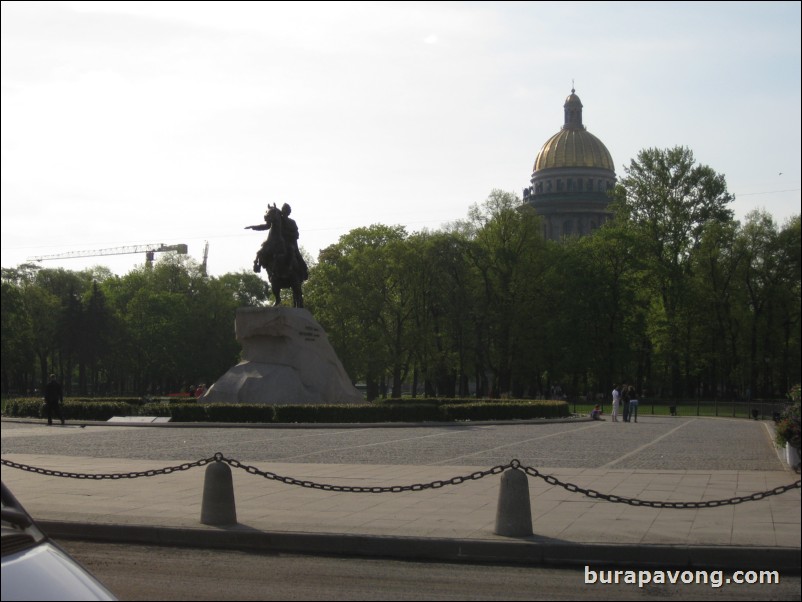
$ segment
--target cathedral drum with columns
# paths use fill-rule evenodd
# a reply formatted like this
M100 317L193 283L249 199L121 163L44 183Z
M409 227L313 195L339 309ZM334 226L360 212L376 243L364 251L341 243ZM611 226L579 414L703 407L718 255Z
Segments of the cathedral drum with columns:
M564 104L564 124L560 131L547 140L537 155L529 186L523 190L524 201L530 203L542 218L545 238L557 241L567 236L583 236L591 233L613 215L608 209L610 199L609 193L616 183L613 160L605 145L595 136L587 131L583 123L581 101L573 89Z

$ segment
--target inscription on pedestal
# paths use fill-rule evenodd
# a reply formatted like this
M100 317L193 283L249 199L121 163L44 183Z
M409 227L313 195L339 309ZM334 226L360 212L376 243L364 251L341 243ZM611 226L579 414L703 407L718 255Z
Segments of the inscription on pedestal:
M321 335L319 329L312 326L305 326L302 330L298 332L299 336L303 337L305 341L311 342L315 342L319 339Z

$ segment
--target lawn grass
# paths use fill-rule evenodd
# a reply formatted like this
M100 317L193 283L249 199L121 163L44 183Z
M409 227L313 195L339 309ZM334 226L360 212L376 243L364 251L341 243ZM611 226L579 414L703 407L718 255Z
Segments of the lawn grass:
M684 400L675 402L664 400L639 400L638 409L639 415L648 415L667 416L672 415L671 408L675 408L675 416L695 416L753 418L753 410L757 410L757 419L772 419L774 412L781 412L789 402L773 400L747 402L715 401L706 400L702 401ZM570 402L569 406L573 414L590 414L595 404ZM612 402L602 404L603 415L609 415L612 411ZM623 415L622 405L619 409L619 416Z

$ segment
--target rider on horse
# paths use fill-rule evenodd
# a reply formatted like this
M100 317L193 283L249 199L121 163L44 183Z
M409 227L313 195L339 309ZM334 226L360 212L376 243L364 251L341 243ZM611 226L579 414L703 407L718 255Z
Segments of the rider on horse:
M280 288L292 287L296 305L302 307L300 283L308 279L308 268L298 248L297 241L299 237L298 228L296 222L288 217L292 208L285 203L280 212L275 205L269 206L264 218L265 224L247 226L246 229L261 230L270 230L270 233L258 252L253 265L254 272L260 272L262 267L266 269L278 303L280 303Z
M282 229L286 247L295 258L299 267L299 272L303 281L308 280L308 267L302 256L298 247L299 232L298 227L295 221L289 217L292 208L286 202L282 207L281 211L282 219Z

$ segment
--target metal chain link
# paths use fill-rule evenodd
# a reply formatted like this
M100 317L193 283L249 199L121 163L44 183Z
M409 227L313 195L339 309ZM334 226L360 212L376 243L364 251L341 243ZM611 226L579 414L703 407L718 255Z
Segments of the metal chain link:
M327 491L353 493L394 493L441 488L448 485L458 485L470 480L478 480L490 475L500 474L509 469L523 470L526 474L540 478L553 486L559 486L571 492L580 493L588 497L615 503L623 503L635 506L677 509L697 509L739 504L748 501L754 501L781 494L794 489L802 489L802 480L766 491L728 499L699 502L668 502L644 500L602 493L596 490L584 488L574 484L564 482L551 475L545 475L531 466L522 466L519 460L514 459L508 464L495 466L489 469L447 479L409 485L381 486L367 487L324 484L280 475L244 464L237 460L226 458L221 452L217 452L214 456L194 462L166 468L137 472L102 474L75 473L39 468L0 459L2 465L42 475L92 480L137 478L154 476L187 470L213 462L223 462L235 468L244 470L248 473L286 484Z
M175 472L185 471L199 466L203 466L217 460L216 456L175 466L136 472L120 473L83 473L67 472L40 468L9 461L4 459L0 459L0 463L5 466L39 474L49 476L90 480L104 480L108 479L115 480L154 476L168 474Z
M286 484L327 491L355 493L393 493L411 491L421 491L429 489L437 489L449 485L458 485L470 480L477 480L492 474L499 474L510 468L517 467L512 465L516 460L506 465L498 465L483 471L478 471L466 476L459 476L446 480L438 480L427 483L421 483L409 485L383 486L366 487L324 484L311 481L304 481L289 477L282 476L268 471L262 471L252 466L245 465L235 459L221 458L221 460L233 467L242 469L251 474L258 475L270 480L275 480Z
M675 509L695 509L716 507L739 504L748 501L753 501L784 493L790 490L802 488L802 479L792 484L778 487L771 490L756 493L746 496L735 497L727 499L696 502L667 502L643 500L609 494L604 494L596 490L583 488L571 483L565 483L550 475L544 475L534 468L527 466L522 469L528 474L542 479L552 485L562 487L568 491L580 493L588 497L599 499L615 503L622 503L634 506Z

